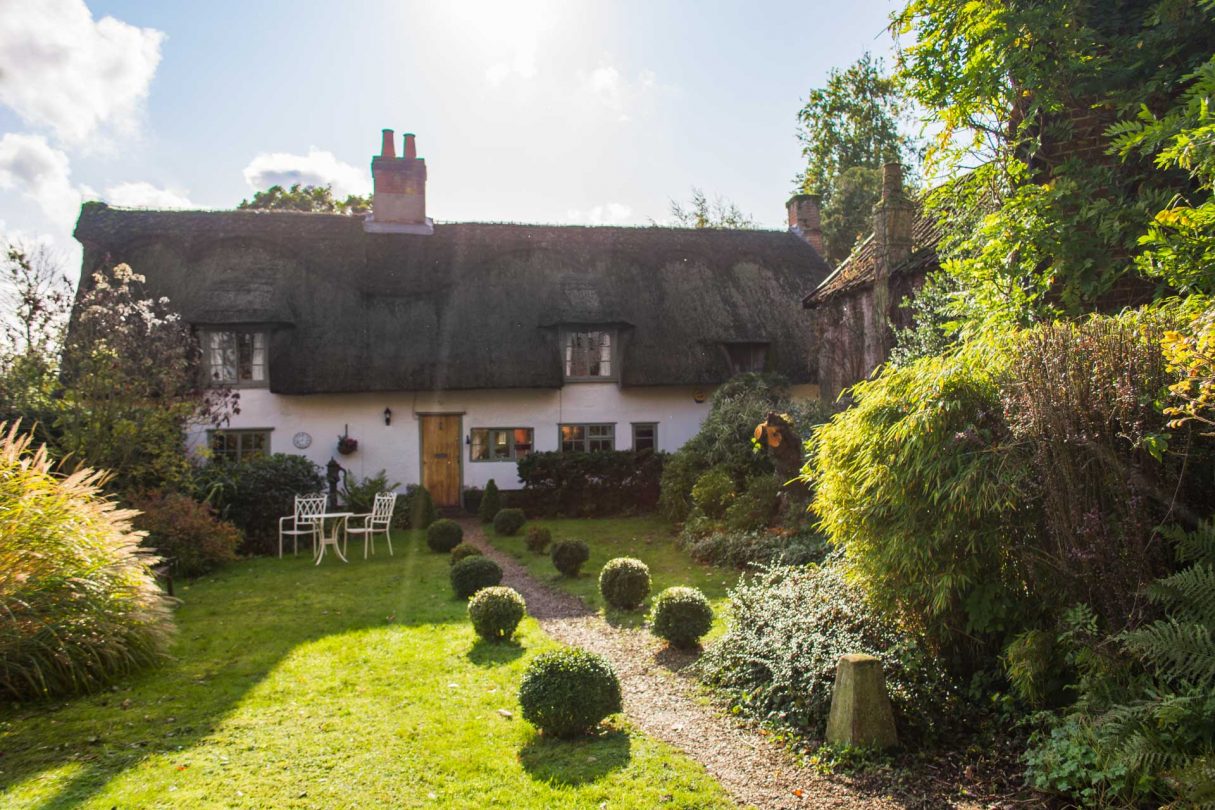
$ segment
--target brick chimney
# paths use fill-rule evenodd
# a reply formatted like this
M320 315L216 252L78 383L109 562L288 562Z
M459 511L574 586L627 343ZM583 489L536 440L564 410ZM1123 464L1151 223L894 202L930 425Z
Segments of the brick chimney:
M790 231L798 235L813 247L821 256L824 252L823 237L820 218L820 196L816 194L797 194L790 198L786 204Z
M873 217L873 235L877 261L876 269L879 276L888 277L891 271L910 256L912 247L912 234L915 206L905 193L902 180L902 166L897 162L886 162L882 168L882 183L881 198L874 208Z
M418 158L414 133L406 133L403 137L403 156L396 157L393 129L383 129L382 134L381 154L372 158L373 191L372 212L364 220L364 228L367 232L429 234L433 233L433 221L426 216L425 191L427 172L424 159Z

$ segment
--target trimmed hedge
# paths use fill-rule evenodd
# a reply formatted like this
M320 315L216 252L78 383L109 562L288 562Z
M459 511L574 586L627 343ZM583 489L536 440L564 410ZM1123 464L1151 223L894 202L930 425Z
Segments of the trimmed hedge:
M529 665L523 677L519 697L523 718L537 727L547 736L567 738L588 734L608 715L622 711L621 691L618 679L609 662L601 656L577 648L567 648L539 654Z
M551 551L551 558L558 571L565 576L573 578L578 576L582 565L589 560L590 556L589 548L583 540L563 540L554 545Z
M528 508L542 515L607 516L652 511L657 504L661 477L667 454L650 452L614 451L610 452L578 453L544 452L531 454L518 462L518 475L524 486Z
M450 564L454 565L460 561L469 557L482 555L484 553L478 548L470 543L462 542L450 550Z
M526 517L522 509L509 508L500 510L495 516L493 522L495 532L500 535L511 536L517 534L526 521Z
M650 592L651 580L648 566L642 561L632 558L616 558L609 561L600 572L599 583L600 593L609 605L624 610L633 610L640 606Z
M669 642L673 646L685 649L695 648L700 640L711 628L713 612L708 600L700 590L690 587L673 587L665 590L655 599L651 619L653 633Z
M451 519L439 519L430 524L427 530L427 544L432 551L440 553L449 553L462 542L463 531L460 525Z
M522 619L526 614L526 605L522 596L511 588L503 586L492 586L483 588L475 593L469 602L468 611L470 619L476 633L483 639L496 642L510 640Z
M503 573L500 567L493 561L482 555L465 558L454 564L451 569L450 578L453 590L457 598L468 599L481 589L498 585L501 581Z

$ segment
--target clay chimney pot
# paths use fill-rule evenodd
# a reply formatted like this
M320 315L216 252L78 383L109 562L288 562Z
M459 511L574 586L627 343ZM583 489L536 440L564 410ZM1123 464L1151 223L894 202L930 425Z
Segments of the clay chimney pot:
M395 158L395 146L394 131L391 129L382 129L382 138L381 157L388 158Z

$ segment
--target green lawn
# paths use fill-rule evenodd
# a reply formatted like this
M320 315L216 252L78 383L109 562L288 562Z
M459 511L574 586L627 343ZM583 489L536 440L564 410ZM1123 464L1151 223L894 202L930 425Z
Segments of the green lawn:
M447 557L428 553L418 537L398 537L396 558L353 556L348 566L329 559L318 569L305 557L241 562L181 590L174 661L96 696L0 709L0 807L234 807L267 808L294 807L579 808L730 807L722 790L699 766L666 746L635 732L619 717L596 739L570 743L542 740L520 717L515 693L523 670L531 656L554 645L531 619L524 623L520 645L478 644L465 618L465 604L450 597Z
M696 587L703 591L712 604L715 612L714 626L706 639L710 641L724 630L728 611L727 593L739 577L739 571L698 563L675 547L671 525L659 517L638 518L545 520L530 521L517 537L496 536L491 525L485 526L485 531L493 544L523 562L535 577L576 595L604 615L609 622L632 627L642 626L653 597L667 587L683 585ZM634 557L646 563L650 568L652 583L651 598L637 611L626 612L606 607L598 590L598 574L604 564L614 557ZM526 550L525 535L529 526L542 526L551 529L554 543L563 539L581 539L587 542L591 552L590 559L577 579L564 578L555 569L548 555L536 555Z

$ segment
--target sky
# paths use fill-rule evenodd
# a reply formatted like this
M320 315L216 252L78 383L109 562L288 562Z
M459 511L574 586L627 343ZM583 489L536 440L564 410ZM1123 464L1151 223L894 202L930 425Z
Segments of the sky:
M640 225L669 222L671 200L688 201L693 186L734 203L764 227L785 228L784 206L802 162L795 118L809 91L868 51L890 59L894 44L886 30L890 0L776 2L516 0L505 2L350 0L209 0L205 3L115 0L0 0L0 240L48 243L76 278L81 254L70 234L83 200L152 208L229 208L273 183L330 183L339 195L370 192L370 158L379 151L381 129L416 133L418 150L428 165L427 208L436 222L485 221Z

